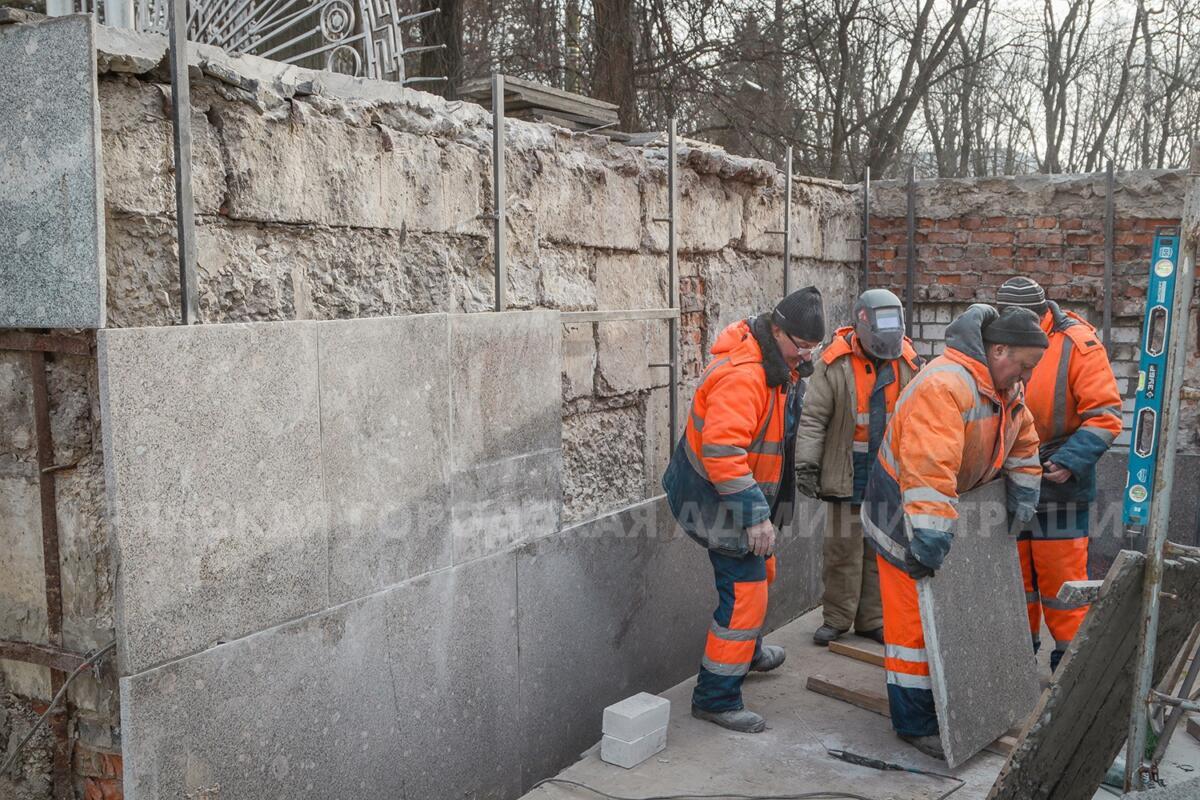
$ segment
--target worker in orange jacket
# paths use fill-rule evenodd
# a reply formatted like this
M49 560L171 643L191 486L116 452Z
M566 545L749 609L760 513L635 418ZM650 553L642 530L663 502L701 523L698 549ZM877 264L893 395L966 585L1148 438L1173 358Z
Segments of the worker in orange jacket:
M712 349L714 360L706 369L691 404L684 436L680 437L662 481L671 510L685 532L708 549L718 596L692 700L692 715L740 732L761 732L766 725L761 715L744 708L741 687L747 672L772 670L784 662L784 648L761 643L769 585L775 578L775 531L790 521L795 498L794 439L804 395L800 377L811 373L811 362L825 334L821 294L813 286L791 293L770 312L729 325L718 337Z
M1026 386L1026 396L1041 443L1040 454L1044 469L1039 508L1034 519L1019 535L1018 541L1031 634L1035 651L1039 648L1042 615L1056 643L1050 655L1050 668L1055 669L1087 613L1088 606L1063 603L1056 598L1064 581L1087 580L1089 510L1096 493L1095 465L1122 430L1121 397L1108 356L1096 330L1078 315L1060 309L1034 280L1021 276L1006 281L997 292L997 304L1000 308L1023 307L1037 314L1050 347Z
M1049 343L1033 312L1014 307L999 313L989 305L975 304L948 326L945 353L925 366L911 381L896 406L868 480L862 510L862 527L876 549L883 609L886 679L893 727L900 736L931 757L943 758L916 587L919 578L933 579L953 541L959 495L1004 474L1009 510L1017 521L1033 518L1042 474L1033 417L1025 404L1022 390Z

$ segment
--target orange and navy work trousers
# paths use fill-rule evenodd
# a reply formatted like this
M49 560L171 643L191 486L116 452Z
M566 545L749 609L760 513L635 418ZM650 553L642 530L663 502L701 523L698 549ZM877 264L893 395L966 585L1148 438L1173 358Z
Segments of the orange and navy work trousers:
M710 550L709 557L713 567L718 599L718 605L712 619L693 697L693 704L704 710L716 712L743 709L741 687L753 661L761 650L762 630L767 610L768 586L775 578L775 556L765 557L750 554L740 558L729 556Z
M897 733L908 736L924 736L937 735L939 730L915 582L907 573L877 555L883 614L886 680L892 723Z
M1043 615L1055 643L1050 659L1052 669L1056 668L1087 613L1088 605L1070 605L1056 599L1063 582L1088 579L1087 566L1088 559L1089 511L1087 503L1067 505L1051 505L1044 511L1039 511L1018 537L1018 548L1024 583L1029 624L1035 652L1040 648L1040 632Z

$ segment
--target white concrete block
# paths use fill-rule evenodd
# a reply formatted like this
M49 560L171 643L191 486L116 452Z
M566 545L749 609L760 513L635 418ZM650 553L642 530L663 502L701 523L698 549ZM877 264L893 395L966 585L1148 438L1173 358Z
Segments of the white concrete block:
M602 733L630 743L669 724L670 702L664 698L642 692L605 708L603 715Z
M605 734L601 740L601 759L606 762L629 769L639 764L665 748L666 742L667 727L665 726L633 741L627 741Z

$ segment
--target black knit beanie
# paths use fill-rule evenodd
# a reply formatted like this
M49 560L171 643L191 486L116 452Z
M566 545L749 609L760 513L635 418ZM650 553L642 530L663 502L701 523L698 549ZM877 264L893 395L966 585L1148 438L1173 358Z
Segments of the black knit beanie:
M808 286L795 291L783 298L775 308L772 314L772 322L793 337L812 342L821 342L825 336L825 325L821 293L815 286Z
M1024 346L1046 348L1050 345L1048 338L1041 328L1038 317L1029 309L1016 306L1008 306L1003 309L997 318L983 328L982 337L985 344L1003 344L1022 347Z

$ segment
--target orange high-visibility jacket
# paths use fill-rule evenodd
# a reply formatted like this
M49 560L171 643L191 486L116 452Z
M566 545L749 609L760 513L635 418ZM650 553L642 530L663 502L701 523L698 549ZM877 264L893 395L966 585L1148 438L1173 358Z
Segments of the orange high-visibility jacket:
M906 549L927 566L938 569L950 547L958 514L956 506L960 494L1005 474L1009 509L1021 520L1031 519L1037 505L1041 472L1034 418L1025 406L1021 385L1002 394L994 388L988 367L981 329L998 315L994 307L974 304L947 328L946 351L923 368L900 396L869 479L862 511L864 529L885 559L903 569Z
M1121 397L1107 353L1096 330L1075 313L1062 311L1052 300L1040 324L1050 340L1049 348L1035 369L1026 389L1026 399L1040 437L1042 462L1052 461L1070 470L1074 476L1064 484L1043 483L1041 502L1088 503L1095 497L1095 465L1122 430Z
M738 553L746 550L745 528L769 518L782 486L795 485L783 475L787 452L786 439L794 437L794 427L804 392L795 373L779 362L787 376L783 385L769 387L762 350L747 320L726 327L711 350L716 358L706 369L692 402L684 436L680 438L662 482L670 505L685 532L710 548Z

